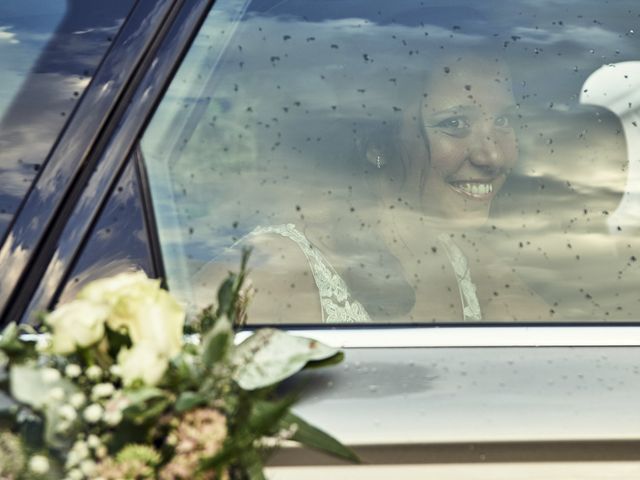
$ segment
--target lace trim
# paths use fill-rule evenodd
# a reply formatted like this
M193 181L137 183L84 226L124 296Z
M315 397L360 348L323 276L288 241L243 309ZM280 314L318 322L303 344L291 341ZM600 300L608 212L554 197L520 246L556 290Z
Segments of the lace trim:
M347 286L344 281L326 259L293 224L284 224L264 227L256 227L248 236L267 234L276 234L290 239L296 243L302 251L307 259L315 282L318 288L322 310L322 323L360 323L371 322L369 315L359 302L350 298Z
M482 320L482 315L477 295L476 287L472 280L467 258L459 247L453 241L447 234L439 234L438 239L444 247L455 274L463 308L463 313L464 321L478 321Z

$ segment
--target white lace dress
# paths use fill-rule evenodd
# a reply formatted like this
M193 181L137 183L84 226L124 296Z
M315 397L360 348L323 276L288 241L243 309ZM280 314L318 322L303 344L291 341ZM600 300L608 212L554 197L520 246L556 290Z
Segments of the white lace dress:
M305 255L319 292L323 323L364 323L371 322L371 318L360 302L352 298L344 281L318 249L292 224L283 224L256 228L243 239L266 234L276 234L294 241ZM478 321L483 319L476 291L476 287L471 278L471 274L467 258L462 251L449 236L443 234L438 237L438 241L444 247L455 274L463 310L463 321Z

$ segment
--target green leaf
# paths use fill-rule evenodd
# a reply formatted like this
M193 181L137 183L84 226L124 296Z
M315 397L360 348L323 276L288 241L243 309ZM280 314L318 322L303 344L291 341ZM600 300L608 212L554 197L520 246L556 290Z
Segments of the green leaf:
M224 315L228 315L229 312L232 308L234 301L234 290L236 275L230 272L228 278L223 282L218 291L218 307L216 315L219 318Z
M280 400L276 401L259 400L255 402L248 419L248 426L252 434L257 437L275 434L280 428L280 423L286 416L290 408L295 402L297 397L290 395Z
M200 334L206 332L214 326L217 320L217 312L212 305L205 308L200 312L196 318L195 322L185 324L185 334L193 333Z
M296 415L289 411L284 417L281 426L284 428L289 428L295 424L295 432L291 438L292 440L314 449L322 451L336 457L355 463L361 463L360 459L353 451L325 432L311 425Z
M56 437L48 423L52 423L57 424L55 420L54 415L50 414L46 417L46 423L42 417L36 414L28 408L22 407L19 411L19 415L18 430L21 437L28 446L35 447L42 447L43 441L54 448L64 446L64 441Z
M28 363L26 364L19 364L12 366L9 373L10 377L10 392L12 397L19 402L28 405L37 410L41 410L44 407L48 392L58 384L62 379L54 383L45 383L42 377L42 369L38 367L35 363Z
M142 424L158 416L173 402L164 391L153 387L145 387L136 390L128 391L125 394L130 403L123 411L123 416L128 419L137 424Z
M66 398L79 391L77 386L64 377L52 382L45 382L43 378L43 369L32 363L13 365L10 370L10 392L12 397L19 402L43 413L45 418L44 439L45 443L54 448L63 448L68 441L59 432L58 426L63 420L60 414L60 408L65 402L64 398L60 400L53 400L49 394L50 390L57 388L62 388Z
M289 377L302 369L310 362L330 361L334 363L342 359L340 352L336 349L325 345L315 340L291 335L279 330L267 328L259 330L236 348L232 357L232 361L237 367L233 378L244 390L253 390L272 385Z
M263 463L261 457L255 452L249 452L243 456L242 463L246 471L249 480L267 480L264 474Z
M117 358L119 351L123 348L130 348L132 344L131 340L128 334L113 330L107 327L105 333L109 347L109 356L114 359Z
M233 331L231 323L225 315L219 319L211 330L205 334L203 341L203 349L202 358L206 367L210 368L216 363L222 360L230 349L233 344Z
M174 408L175 408L176 412L181 413L192 409L207 402L206 399L203 395L193 392L186 391L180 394Z
M3 351L10 358L20 357L26 354L33 353L35 346L35 342L25 342L20 339L21 329L15 322L10 322L4 329L0 335L0 351Z
M189 352L189 346L185 346L182 351L170 361L169 378L170 385L172 385L172 389L178 391L191 388L195 388L202 383L203 370L200 361L200 352Z
M340 351L333 356L322 360L314 360L310 361L305 365L304 369L311 369L322 368L334 365L341 363L344 359L344 353Z
M18 337L19 333L18 327L15 322L11 322L4 328L0 336L0 349L4 349L13 342L19 339Z

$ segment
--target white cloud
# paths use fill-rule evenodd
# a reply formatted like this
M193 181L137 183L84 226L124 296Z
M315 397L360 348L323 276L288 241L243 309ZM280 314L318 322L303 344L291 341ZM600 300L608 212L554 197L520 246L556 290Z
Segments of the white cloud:
M513 29L513 35L521 37L519 41L527 42L533 45L548 45L557 44L561 42L568 42L581 44L595 50L604 47L620 46L622 40L620 33L606 29L598 25L591 26L567 25L561 30L552 31L547 29L528 27L517 27Z
M5 42L11 44L16 44L20 43L15 33L10 31L9 30L13 27L7 26L0 26L0 43Z

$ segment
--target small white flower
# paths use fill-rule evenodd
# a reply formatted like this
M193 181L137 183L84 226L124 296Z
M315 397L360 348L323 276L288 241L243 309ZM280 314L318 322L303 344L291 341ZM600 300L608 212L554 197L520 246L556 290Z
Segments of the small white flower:
M75 408L69 404L65 404L58 409L58 413L62 419L68 422L73 422L77 417L77 412Z
M102 443L100 439L97 435L93 434L90 434L87 438L87 443L90 448L95 449L102 445Z
M115 364L111 366L109 370L112 375L116 377L121 377L122 375L122 369L119 365Z
M93 403L86 408L83 413L83 418L89 423L97 423L102 418L103 414L103 408L99 404Z
M49 470L50 466L48 458L42 455L35 455L30 458L28 466L29 470L35 474L40 475L46 474Z
M45 353L49 352L52 345L52 339L51 334L47 333L39 334L36 341L36 351L39 353Z
M43 368L41 371L41 377L44 383L51 384L56 382L60 380L61 376L60 372L56 369L52 368Z
M47 396L48 400L56 402L61 402L65 397L65 393L63 388L61 387L55 387L53 388L47 392Z
M122 420L123 416L122 412L119 410L114 410L116 411L111 411L105 412L104 417L103 419L106 424L110 426L115 426L119 424Z
M96 385L92 389L91 396L94 401L98 399L112 396L115 391L115 386L111 383L101 383Z
M65 368L65 375L69 378L77 378L82 372L81 368L79 365L75 364L68 364Z
M85 404L86 400L86 399L85 395L81 392L76 392L69 397L69 402L74 408L79 409Z
M117 391L114 396L107 401L105 405L105 410L103 418L103 421L110 426L115 426L120 423L123 417L123 412L130 404L129 399L123 395L122 391Z
M87 444L81 440L77 440L73 445L67 456L65 466L67 469L72 468L80 464L84 460L88 458L90 454Z
M84 476L82 472L78 469L73 469L68 472L68 478L71 480L83 480Z
M87 459L87 460L82 461L80 465L80 469L85 476L91 478L96 468L96 463L92 460L91 459Z
M101 445L96 449L95 454L98 459L102 459L106 457L108 453L106 446L102 445Z
M70 428L72 423L66 420L60 420L56 425L55 431L58 433L63 433L61 434L67 433Z
M97 365L93 365L86 369L86 376L91 380L95 380L93 381L99 380L102 376L103 372L101 368Z

